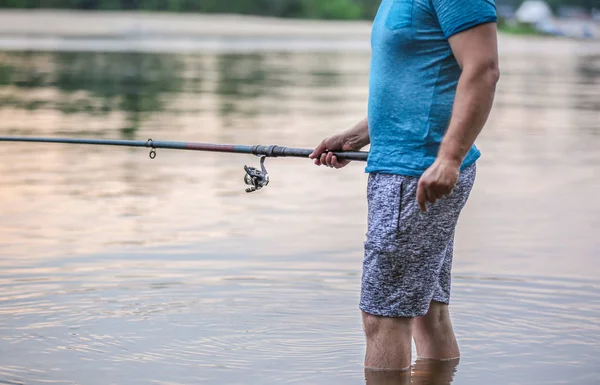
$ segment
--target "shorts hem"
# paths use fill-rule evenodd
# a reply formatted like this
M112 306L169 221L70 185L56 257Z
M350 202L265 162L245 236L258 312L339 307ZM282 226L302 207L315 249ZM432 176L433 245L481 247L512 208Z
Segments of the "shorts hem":
M450 303L450 300L447 298L445 298L433 297L432 300L433 301L447 305L451 304Z
M415 311L395 311L383 310L370 307L363 305L359 305L359 309L364 312L371 315L378 316L394 318L412 318L422 316L427 314L429 307L425 309L419 309Z

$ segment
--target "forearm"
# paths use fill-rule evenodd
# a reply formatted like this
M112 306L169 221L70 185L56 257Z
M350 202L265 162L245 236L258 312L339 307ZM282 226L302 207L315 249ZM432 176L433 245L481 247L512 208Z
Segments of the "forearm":
M481 70L475 70L463 71L459 80L450 124L442 141L438 154L438 159L454 162L461 164L488 119L493 103L496 85L499 74L497 68L492 66Z
M367 146L370 142L368 122L367 117L359 122L354 126L347 131L346 133L348 140L352 142L357 149Z

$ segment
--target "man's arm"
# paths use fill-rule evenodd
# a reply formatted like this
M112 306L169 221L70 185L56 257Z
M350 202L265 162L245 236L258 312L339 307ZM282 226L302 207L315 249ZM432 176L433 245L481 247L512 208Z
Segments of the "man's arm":
M364 118L346 132L346 135L351 142L354 149L360 149L370 144L369 130L368 123L368 118Z
M439 150L438 158L445 159L461 163L464 159L486 122L492 107L496 84L499 78L496 23L488 23L450 37L449 41L455 57L462 69L462 73L458 83L452 117L450 123Z
M487 120L492 107L496 86L499 76L496 23L485 23L452 36L449 40L453 53L462 70L460 78L458 82L451 120L438 152L437 158L433 165L423 174L419 182L417 194L417 199L422 211L426 211L426 202L433 203L437 200L451 193L458 179L462 162L478 136Z

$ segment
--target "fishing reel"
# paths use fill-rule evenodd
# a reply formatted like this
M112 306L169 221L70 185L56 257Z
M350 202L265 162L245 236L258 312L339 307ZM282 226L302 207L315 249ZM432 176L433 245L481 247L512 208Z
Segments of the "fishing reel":
M247 166L243 166L246 173L244 179L245 184L252 186L244 190L248 193L253 192L259 190L269 184L269 176L265 167L264 164L266 156L262 156L260 160L261 171L256 168Z

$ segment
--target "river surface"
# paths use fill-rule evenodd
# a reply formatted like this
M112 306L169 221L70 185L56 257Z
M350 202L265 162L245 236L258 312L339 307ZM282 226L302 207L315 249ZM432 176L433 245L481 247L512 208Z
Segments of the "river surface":
M152 161L146 149L46 144L0 143L0 384L365 384L362 365L364 346L358 303L366 213L364 163L354 163L342 170L321 169L305 159L267 159L272 183L260 192L245 194L243 165L259 165L256 156L160 150ZM482 151L476 184L457 228L451 311L462 354L459 366L414 373L412 384L507 385L600 384L600 65L600 56L523 53L502 55L502 74L492 115L477 144ZM312 148L324 137L349 127L366 114L369 52L287 51L283 52L209 53L0 52L0 135L169 140L238 144L272 144ZM373 379L369 385L410 383L411 379Z

